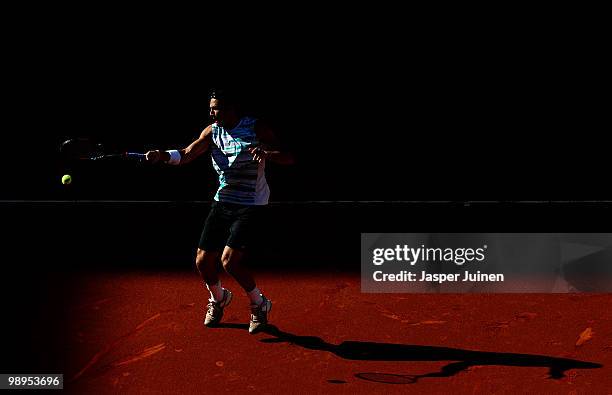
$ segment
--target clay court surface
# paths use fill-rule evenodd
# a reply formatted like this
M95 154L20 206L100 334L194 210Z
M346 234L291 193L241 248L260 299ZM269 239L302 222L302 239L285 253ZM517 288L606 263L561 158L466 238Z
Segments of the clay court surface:
M222 328L203 328L202 321L207 295L194 273L73 273L71 296L65 306L64 339L65 388L72 393L278 393L465 393L473 394L516 393L612 394L612 294L507 294L503 295L361 294L359 276L347 274L260 274L257 282L273 302L270 331L254 335L247 334L248 301L233 280L224 277L224 286L234 291L236 297L226 311Z

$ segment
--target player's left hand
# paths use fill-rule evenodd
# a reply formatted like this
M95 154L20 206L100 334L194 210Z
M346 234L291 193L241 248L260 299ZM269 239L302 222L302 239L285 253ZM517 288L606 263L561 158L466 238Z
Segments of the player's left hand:
M269 152L265 150L260 147L250 147L252 148L248 148L248 152L253 155L253 160L254 160L260 163L269 157Z

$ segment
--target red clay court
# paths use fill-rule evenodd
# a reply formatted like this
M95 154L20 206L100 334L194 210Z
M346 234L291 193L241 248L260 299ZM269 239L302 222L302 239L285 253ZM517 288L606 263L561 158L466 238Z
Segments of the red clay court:
M248 301L233 280L224 276L224 285L235 291L236 298L227 310L221 328L204 328L202 321L207 296L195 273L126 273L74 274L74 296L64 308L70 324L65 326L65 389L72 393L245 393L461 393L471 394L522 393L609 394L612 390L612 314L609 308L612 298L610 294L445 294L361 294L359 276L339 273L295 274L261 274L258 279L262 289L273 301L270 331L256 335L248 335Z
M248 334L248 300L234 280L224 275L222 283L236 295L219 328L204 328L202 320L209 295L194 270L192 253L207 208L185 203L151 203L145 204L2 204L11 232L7 244L14 254L5 267L1 301L6 318L2 358L4 373L63 373L68 394L236 393L448 393L466 394L517 393L612 394L612 294L582 293L552 294L362 294L357 262L359 255L359 233L376 229L404 232L408 218L411 228L443 228L447 231L463 231L468 225L487 229L498 223L517 231L527 219L562 231L569 221L598 221L603 231L611 221L602 207L511 206L505 211L478 206L465 207L392 205L307 205L297 210L290 205L275 206L273 220L293 218L294 227L277 227L270 237L276 244L265 248L267 255L253 258L258 286L273 302L270 331L253 336ZM157 230L156 223L170 224L175 218L189 218L180 234ZM72 249L57 248L70 239ZM531 231L547 231L534 225Z

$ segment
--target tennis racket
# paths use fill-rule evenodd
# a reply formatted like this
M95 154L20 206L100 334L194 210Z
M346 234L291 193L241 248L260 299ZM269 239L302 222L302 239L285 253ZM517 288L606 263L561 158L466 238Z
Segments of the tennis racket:
M87 138L76 138L74 139L70 139L62 143L60 147L60 151L63 157L68 160L81 161L99 161L116 159L131 160L139 162L142 162L146 160L146 155L142 153L126 152L108 152L102 144Z

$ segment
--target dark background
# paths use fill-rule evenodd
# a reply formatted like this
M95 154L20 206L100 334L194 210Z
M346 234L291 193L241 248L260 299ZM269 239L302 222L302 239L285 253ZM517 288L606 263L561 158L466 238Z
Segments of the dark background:
M97 137L111 147L144 151L151 148L176 148L190 143L208 122L206 92L210 86L237 86L251 93L256 110L275 126L283 142L297 155L298 163L289 169L270 166L273 201L320 200L610 200L606 187L609 148L602 137L609 129L605 96L609 90L608 63L598 37L603 37L599 23L584 24L535 12L511 22L486 17L475 23L456 19L450 10L438 10L432 15L395 13L369 8L351 18L332 10L302 10L303 21L294 12L271 20L252 14L247 17L209 7L205 11L162 7L78 7L55 5L6 9L3 27L3 112L0 199L75 199L210 200L216 181L207 157L182 169L117 167L69 169L57 159L58 145L67 137L86 136ZM75 176L72 188L63 188L58 180L68 170ZM446 25L448 11L453 24Z
M15 57L11 65L16 72L5 76L8 100L2 158L3 186L0 191L1 199L211 200L217 181L208 156L182 168L119 166L69 167L58 159L58 144L70 137L84 136L97 138L111 148L141 151L185 147L208 123L206 94L211 85L239 86L251 95L255 111L273 125L286 147L296 154L297 164L289 169L271 165L269 175L273 201L340 200L610 200L606 187L609 147L602 134L609 129L595 75L586 68L562 61L563 53L545 49L494 47L486 55L467 48L455 58L415 56L400 64L395 58L376 62L369 56L296 60L275 74L280 61L271 61L268 73L256 73L268 63L253 60L253 68L244 58L206 57L205 52L159 42L154 35L143 41L132 42L129 36L102 36L80 41L76 35L55 33L37 37L31 46L17 48L28 57ZM75 183L69 188L62 187L60 177L70 171Z
M604 143L597 104L581 90L552 80L554 75L490 76L491 69L476 76L479 80L446 82L407 72L391 84L366 86L362 81L346 82L325 76L313 84L275 81L269 84L243 84L252 95L259 114L274 125L281 140L295 155L298 163L290 168L268 166L273 200L608 200L606 188L608 144ZM82 66L73 71L62 68L46 70L47 76L37 75L29 92L21 92L26 105L19 123L11 129L9 140L16 139L5 150L3 199L53 199L210 200L217 184L208 156L182 168L144 167L129 165L68 166L59 160L58 145L69 137L85 136L97 138L111 148L144 151L155 148L182 148L194 140L208 123L206 92L216 81L199 74L181 74L181 70L150 68L148 59L133 55L114 69ZM65 189L59 181L65 172L73 175L74 185Z
M0 159L2 219L11 236L4 241L19 256L34 245L60 262L99 262L104 268L124 259L141 267L164 265L189 267L208 204L217 188L217 179L207 154L187 166L139 165L132 163L99 163L75 165L61 161L59 144L70 137L92 137L114 150L180 149L194 140L208 123L208 89L227 85L244 91L254 114L271 123L282 143L296 158L295 166L268 165L267 175L272 190L268 242L275 245L277 260L330 261L355 269L342 252L354 246L360 232L436 232L607 231L607 204L592 201L612 200L608 187L609 147L603 136L609 128L605 106L604 58L595 40L583 40L570 32L520 34L513 28L491 35L465 27L460 34L437 35L431 30L379 31L386 40L376 40L363 25L335 40L323 34L286 42L274 50L275 40L248 41L248 34L235 41L227 31L184 20L149 18L137 13L89 14L87 18L48 18L43 12L31 13L8 34L6 71L3 81L6 106ZM165 204L77 203L85 200L169 201ZM375 201L379 203L307 203L313 201ZM63 186L59 180L66 173L73 175L73 185ZM575 201L563 203L519 203L515 201ZM582 34L597 36L596 25ZM61 204L41 203L58 200L72 202ZM467 204L468 200L498 203Z
M6 12L3 85L4 107L0 158L2 218L7 234L5 247L20 256L34 246L60 261L96 260L105 266L132 255L141 267L170 261L181 252L188 264L209 206L192 202L211 200L218 183L207 154L187 166L151 166L122 163L69 164L61 161L59 144L70 137L93 137L111 149L141 151L180 148L192 142L209 122L207 91L214 86L231 86L247 92L253 112L273 125L284 147L296 156L295 166L269 165L267 176L272 190L269 238L285 258L342 261L342 250L351 249L360 232L436 232L607 231L607 203L511 203L517 201L609 201L609 146L604 137L609 128L606 109L606 59L596 39L600 34L597 23L580 29L545 28L536 22L495 28L493 20L479 30L467 24L456 30L437 32L436 27L388 23L375 29L364 20L357 20L331 35L326 28L338 26L331 13L303 25L289 19L275 30L268 24L220 23L227 14L207 18L179 16L167 9L77 9L57 7ZM83 200L170 201L166 204L76 203ZM300 35L285 35L287 23L305 27ZM375 203L313 204L308 201L379 201ZM63 186L59 180L66 173L73 175L73 185ZM399 201L443 201L448 203L392 203ZM56 205L41 202L56 200L72 202ZM470 204L466 201L490 201L502 203Z

